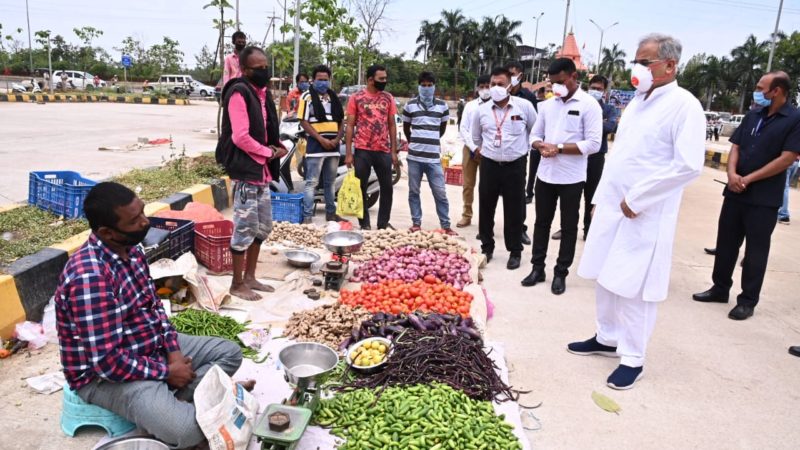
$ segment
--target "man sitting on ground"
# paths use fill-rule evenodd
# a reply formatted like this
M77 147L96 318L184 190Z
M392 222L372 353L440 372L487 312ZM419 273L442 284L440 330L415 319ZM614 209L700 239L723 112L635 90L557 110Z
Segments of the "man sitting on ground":
M144 239L150 226L144 211L144 203L129 189L117 183L107 182L92 187L84 203L84 211L92 231L87 242L69 259L60 278L55 297L61 363L69 386L85 401L116 413L158 439L177 448L193 447L204 441L204 436L195 419L194 391L206 372L215 364L232 376L242 363L242 352L237 344L223 338L190 336L178 333L169 321L155 289L143 251L138 245ZM245 387L251 389L255 382L249 381Z

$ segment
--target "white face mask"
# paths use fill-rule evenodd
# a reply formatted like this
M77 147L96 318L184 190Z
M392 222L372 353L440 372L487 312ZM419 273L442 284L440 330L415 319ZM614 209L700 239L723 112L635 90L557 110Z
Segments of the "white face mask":
M654 79L652 73L649 68L639 64L635 64L631 72L631 84L635 87L637 92L641 93L645 93L649 91L653 85Z
M509 95L507 88L502 86L492 86L490 89L490 93L491 97L494 102L501 102L506 99Z
M590 89L587 93L595 99L595 100L600 101L603 97L604 91L594 89Z
M481 100L486 101L490 99L491 98L491 94L490 89L486 88L488 89L482 89L478 90L478 94Z
M520 81L521 75L517 76L512 76L511 79L511 86L514 87L515 87L520 84Z
M569 94L569 90L564 84L554 83L553 82L552 87L553 94L557 97L561 98L562 97L567 97Z

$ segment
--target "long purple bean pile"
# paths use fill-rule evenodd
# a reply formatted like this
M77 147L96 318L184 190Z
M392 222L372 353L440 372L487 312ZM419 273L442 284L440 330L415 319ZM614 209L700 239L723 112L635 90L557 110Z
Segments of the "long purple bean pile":
M409 329L396 338L391 355L386 364L380 372L370 375L356 378L352 381L343 385L339 389L344 390L364 388L373 389L384 389L390 386L405 386L440 382L462 391L473 399L489 401L495 400L499 402L516 401L522 392L514 390L503 382L496 370L498 368L484 350L482 343L464 336Z

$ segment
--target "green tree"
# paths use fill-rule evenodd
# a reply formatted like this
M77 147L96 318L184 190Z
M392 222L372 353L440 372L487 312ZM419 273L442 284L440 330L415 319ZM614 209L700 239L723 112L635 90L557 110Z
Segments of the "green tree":
M734 69L730 72L738 81L738 90L740 91L739 112L744 111L746 97L763 73L763 69L766 65L768 52L768 47L766 42L759 42L754 35L749 35L744 44L735 48L731 51L731 68Z
M103 35L103 31L90 26L86 26L79 28L74 28L73 31L83 44L79 49L81 65L82 70L87 71L90 67L96 58L96 52L91 43L97 38Z
M224 67L224 56L225 41L224 37L226 28L234 26L233 22L229 20L225 21L225 10L233 7L227 0L211 0L208 4L204 5L202 9L213 8L219 8L220 19L213 19L214 26L217 28L219 33L216 52L219 54L219 66Z
M729 60L725 57L719 58L712 55L707 58L704 63L699 66L698 71L699 81L705 86L706 98L706 110L710 110L714 97L719 91L725 89L725 74L729 68Z
M619 73L624 71L626 66L625 56L627 56L625 51L620 48L618 43L614 43L611 48L603 48L601 61L599 67L599 72L602 74L606 74L613 85L615 74L618 78Z

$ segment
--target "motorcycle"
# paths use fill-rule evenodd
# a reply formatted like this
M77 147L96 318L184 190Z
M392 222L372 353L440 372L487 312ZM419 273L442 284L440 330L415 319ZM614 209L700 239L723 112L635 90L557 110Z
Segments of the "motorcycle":
M280 133L280 140L289 152L281 159L280 170L280 175L277 180L273 180L271 187L274 192L292 192L294 188L291 178L291 161L297 155L298 173L304 177L304 157L298 154L297 150L300 139L305 136L297 118L289 116L281 120ZM373 170L370 175L367 187L367 197L365 201L367 208L371 208L378 202L380 193L377 175ZM333 192L337 197L345 176L349 170L345 164L346 145L341 144L339 148L339 163ZM321 178L315 189L315 203L324 203L323 181ZM393 175L393 184L400 179L399 170L397 176Z
M38 84L33 78L28 82L31 86L27 86L21 83L12 82L11 87L11 91L16 94L32 93L36 94L37 93L41 93L42 91Z

